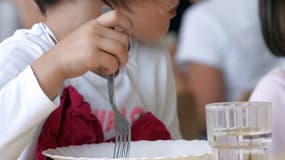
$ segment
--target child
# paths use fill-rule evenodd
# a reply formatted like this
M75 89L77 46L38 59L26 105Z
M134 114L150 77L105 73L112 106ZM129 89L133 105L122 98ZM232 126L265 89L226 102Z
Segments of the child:
M76 90L69 90L71 94L78 92L91 107L92 112L99 120L104 133L104 139L114 138L113 115L109 102L107 91L107 81L104 77L109 74L116 72L115 82L116 104L129 121L133 122L144 113L149 111L162 121L170 132L173 138L180 138L176 108L176 98L175 85L169 56L164 48L157 42L167 30L171 18L175 16L175 9L178 4L178 0L151 0L147 1L135 0L107 0L103 2L98 0L35 0L45 15L45 22L36 24L29 30L19 30L10 38L4 41L0 46L0 104L1 110L0 117L0 159L23 159L32 160L35 155L35 149L42 125L52 112L56 110L59 104L59 98L66 87L71 86ZM113 10L101 16L101 10L106 5L112 6Z
M285 110L285 98L284 100L285 92L284 88L285 86L285 68L284 64L274 69L274 70L269 73L260 81L250 97L250 101L267 101L272 102L272 151L276 153L284 153L285 147L285 138L284 140L285 126L284 116ZM285 10L285 4L283 0L277 0L273 1L269 0L260 0L260 15L264 39L268 47L272 52L276 56L281 57L285 57L285 32L284 28Z

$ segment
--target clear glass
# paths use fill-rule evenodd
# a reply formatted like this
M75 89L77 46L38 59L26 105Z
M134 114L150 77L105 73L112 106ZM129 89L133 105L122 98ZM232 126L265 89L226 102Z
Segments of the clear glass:
M272 133L271 124L271 103L267 102L226 102L222 103L214 103L206 105L207 133L208 140L213 149L213 160L269 160L269 150L272 140L271 131Z

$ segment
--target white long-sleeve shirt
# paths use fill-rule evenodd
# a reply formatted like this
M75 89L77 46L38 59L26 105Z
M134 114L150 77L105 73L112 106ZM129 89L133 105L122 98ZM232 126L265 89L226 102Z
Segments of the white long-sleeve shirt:
M41 125L51 112L55 110L57 106L60 93L56 100L52 101L44 94L30 66L39 57L55 45L53 32L42 22L33 26L32 30L19 30L10 38L3 42L0 46L0 146L0 159L10 160L18 158L30 160L34 155L36 142L39 134ZM148 44L132 40L128 63L121 69L115 80L116 103L120 110L125 113L128 120L132 122L143 112L150 111L162 121L171 133L173 138L181 138L179 128L176 107L176 92L174 78L168 53L159 43L153 44ZM98 118L103 128L105 138L109 138L114 135L113 120L113 113L109 104L107 89L107 80L91 72L88 72L80 77L70 79L65 81L63 88L68 85L72 85L84 98L91 105L92 111Z

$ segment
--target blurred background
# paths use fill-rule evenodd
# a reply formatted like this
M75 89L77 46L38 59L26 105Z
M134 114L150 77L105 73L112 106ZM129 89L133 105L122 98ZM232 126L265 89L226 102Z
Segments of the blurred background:
M23 28L30 28L33 24L43 20L43 17L40 12L33 0L0 0L0 41L1 41L10 36L14 33L16 29Z

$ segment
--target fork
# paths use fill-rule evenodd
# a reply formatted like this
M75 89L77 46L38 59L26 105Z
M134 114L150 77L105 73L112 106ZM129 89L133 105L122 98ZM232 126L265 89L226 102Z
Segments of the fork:
M113 153L113 158L128 158L129 156L130 145L131 137L131 133L130 124L128 121L121 113L114 102L114 74L112 74L107 76L108 93L110 102L110 104L114 113L115 123L115 145Z

